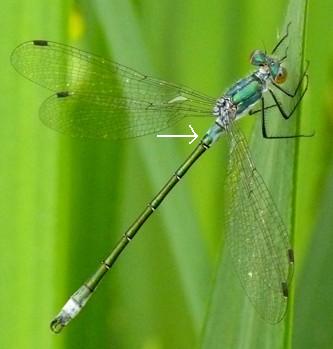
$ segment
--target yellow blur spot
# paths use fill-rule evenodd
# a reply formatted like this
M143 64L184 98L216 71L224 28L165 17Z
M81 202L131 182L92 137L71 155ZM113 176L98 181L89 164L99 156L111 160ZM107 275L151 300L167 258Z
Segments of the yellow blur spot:
M143 344L142 349L162 349L162 344L158 337L156 336L151 336L147 338Z
M69 18L69 37L71 41L76 41L82 38L83 35L85 30L85 25L83 16L81 14L77 8L73 8L70 13Z

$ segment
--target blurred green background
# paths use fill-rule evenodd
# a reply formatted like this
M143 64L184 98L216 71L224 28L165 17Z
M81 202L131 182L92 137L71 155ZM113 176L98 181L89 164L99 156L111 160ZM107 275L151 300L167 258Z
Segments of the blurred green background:
M218 266L223 255L223 178L225 171L227 151L224 140L200 160L134 240L86 308L60 336L49 331L49 322L66 300L94 270L123 232L191 150L186 140L157 139L153 136L123 142L113 142L71 139L46 128L38 121L38 106L50 93L19 76L9 64L10 53L20 42L35 39L46 39L63 42L115 60L153 76L183 84L216 97L233 82L249 71L248 57L253 48L274 47L278 29L282 30L288 5L285 0L270 2L237 0L185 1L167 0L98 0L92 1L2 0L1 66L0 189L1 244L0 265L0 347L8 349L71 348L136 348L151 349L174 348L331 348L333 341L333 278L330 268L333 262L333 166L332 145L333 83L332 1L309 2L305 42L305 57L310 60L310 86L302 105L301 128L303 133L315 132L314 138L297 140L296 172L293 184L296 188L296 209L293 213L296 266L293 285L294 297L287 320L275 326L266 325L254 312L226 261L224 291L217 297ZM203 135L212 120L190 120L198 135ZM189 123L187 119L169 131L187 133ZM253 123L242 121L249 131Z

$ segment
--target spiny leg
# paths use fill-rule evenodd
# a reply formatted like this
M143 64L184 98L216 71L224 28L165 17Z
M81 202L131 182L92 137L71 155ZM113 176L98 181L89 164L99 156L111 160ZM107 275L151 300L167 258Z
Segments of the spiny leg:
M271 52L271 54L274 54L275 52L278 48L288 36L289 34L289 28L291 24L291 22L289 22L287 26L286 33L278 42Z
M287 120L291 117L299 105L303 98L308 88L308 76L306 73L301 80L302 81L305 76L306 82L306 83L305 87L297 101L290 112L286 112L276 96L274 92L270 87L269 91L273 99L283 118ZM301 83L299 83L294 93L289 95L279 88L282 92L283 92L289 97L293 98L296 96L297 92L301 85Z
M268 139L274 139L293 138L304 137L308 137L308 135L301 135L281 136L269 136L267 132L266 121L265 111L269 109L276 108L277 106L277 104L273 104L269 106L265 106L264 103L264 98L262 98L261 101L261 108L256 110L251 110L249 111L249 115L253 115L258 113L261 112L262 114L262 132L263 138Z
M279 60L280 64L281 63L286 59L288 55L288 51L289 47L287 46L285 50L285 55L281 58Z
M251 115L258 114L256 113L262 112L262 108L255 110L249 110L249 113L247 114ZM275 104L273 104L269 106L265 106L264 109L265 110L271 109L277 107L277 105Z
M286 139L304 137L311 137L315 134L313 133L309 135L299 134L290 135L278 136L272 136L268 135L267 131L265 114L265 110L269 109L271 107L278 107L280 112L281 112L280 107L279 109L279 104L277 104L267 107L265 107L264 102L264 98L261 98L262 126L262 134L265 139ZM288 118L285 118L286 120L289 119L289 118L295 110L297 106L295 107L294 107ZM299 100L297 104L298 105L300 100Z

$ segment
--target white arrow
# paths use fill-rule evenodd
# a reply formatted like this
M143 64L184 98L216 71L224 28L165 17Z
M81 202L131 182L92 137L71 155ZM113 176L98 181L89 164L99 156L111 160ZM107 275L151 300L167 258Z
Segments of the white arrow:
M190 124L189 126L190 130L191 128L192 134L188 135L159 135L158 133L157 137L162 138L194 138L188 143L190 144L194 142L197 139L198 135L194 130Z

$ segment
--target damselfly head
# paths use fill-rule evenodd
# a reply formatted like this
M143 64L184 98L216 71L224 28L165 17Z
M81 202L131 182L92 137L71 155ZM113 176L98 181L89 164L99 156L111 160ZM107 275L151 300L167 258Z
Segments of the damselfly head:
M285 82L287 78L287 70L283 67L281 65L281 61L269 56L264 52L260 50L256 50L254 51L253 51L250 57L250 62L251 64L262 68L262 70L270 74L271 77L274 82L278 84L281 84Z

